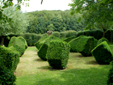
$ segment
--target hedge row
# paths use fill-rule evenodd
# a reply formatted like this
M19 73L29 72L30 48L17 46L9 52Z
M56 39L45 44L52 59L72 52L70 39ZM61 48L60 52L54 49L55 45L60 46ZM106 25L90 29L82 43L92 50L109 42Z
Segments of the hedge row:
M27 42L28 45L30 46L34 46L35 43L40 39L42 35L33 33L24 33L26 34L22 34L22 35Z
M14 71L15 71L17 66L19 62L20 57L24 52L27 47L27 44L23 37L12 37L9 43L8 47L2 46L0 46L0 75L1 73L0 78L0 85L14 85L14 83L16 79L16 77L14 75Z

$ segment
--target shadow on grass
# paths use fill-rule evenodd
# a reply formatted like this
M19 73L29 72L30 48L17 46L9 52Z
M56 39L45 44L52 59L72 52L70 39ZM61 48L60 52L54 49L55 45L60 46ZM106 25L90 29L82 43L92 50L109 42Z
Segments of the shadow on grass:
M103 66L104 67L99 68L95 68L83 69L75 69L65 70L61 72L57 73L51 72L51 74L45 74L44 77L43 75L41 80L37 80L37 85L107 85L108 74L109 70L109 66L107 66L107 68Z
M86 62L86 64L90 64L97 65L99 64L94 60Z
M62 69L55 69L50 66L40 66L42 67L38 67L38 69L47 70L53 71L57 71L66 70L68 68Z
M46 61L41 60L43 59L37 58L39 59L35 59L34 61L44 62Z

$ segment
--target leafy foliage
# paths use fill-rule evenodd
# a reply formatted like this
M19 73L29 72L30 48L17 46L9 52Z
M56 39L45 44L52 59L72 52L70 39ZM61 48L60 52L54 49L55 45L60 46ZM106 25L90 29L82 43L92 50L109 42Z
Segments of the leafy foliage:
M99 64L109 64L113 59L113 55L109 46L106 41L105 41L101 43L95 47L92 51L92 53L96 60Z
M68 43L61 41L55 40L57 41L53 40L55 41L51 41L47 51L47 53L46 55L49 65L56 69L62 69L66 68L66 66L68 62L69 57L70 47Z

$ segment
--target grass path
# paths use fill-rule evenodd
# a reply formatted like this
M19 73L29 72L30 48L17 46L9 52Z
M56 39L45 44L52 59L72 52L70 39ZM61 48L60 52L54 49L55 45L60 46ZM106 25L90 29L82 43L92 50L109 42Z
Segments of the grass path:
M37 70L37 68L39 68L47 66L49 64L46 62L41 60L37 55L37 49L34 47L30 47L25 51L24 55L20 58L20 61L17 67L16 72L16 76L19 76L31 74L35 74L37 72L43 71L40 69Z
M24 54L20 59L20 62L17 67L15 74L17 78L16 83L16 85L106 85L107 80L108 72L110 68L110 65L99 65L94 58L95 57L84 57L79 53L71 53L69 54L69 58L67 66L67 68L63 70L58 70L52 69L49 65L47 61L42 61L37 55L37 49L34 47L28 47ZM113 46L110 47L113 48Z

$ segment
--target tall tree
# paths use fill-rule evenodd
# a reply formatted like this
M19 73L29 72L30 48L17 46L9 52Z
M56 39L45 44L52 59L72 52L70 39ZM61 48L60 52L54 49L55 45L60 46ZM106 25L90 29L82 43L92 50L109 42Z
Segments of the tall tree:
M100 30L101 28L104 32L112 26L113 22L113 0L72 0L73 2L72 4L68 4L72 7L71 10L71 14L77 13L81 13L82 15L83 16L78 19L84 18L86 25L87 23L86 29L95 28L95 25L97 28L100 24L101 25ZM106 27L102 25L106 25L106 23L109 28L104 28Z

